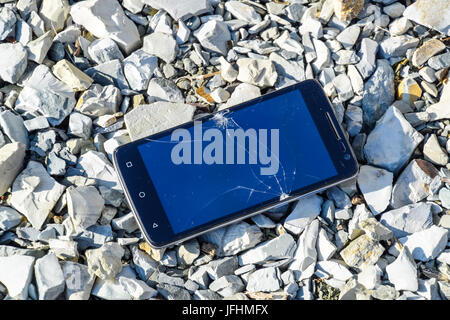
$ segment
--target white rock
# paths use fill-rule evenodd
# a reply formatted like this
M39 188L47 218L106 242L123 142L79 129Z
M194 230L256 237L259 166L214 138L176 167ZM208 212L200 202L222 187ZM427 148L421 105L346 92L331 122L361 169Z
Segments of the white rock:
M219 107L219 111L247 101L257 97L261 96L261 91L259 90L261 89L256 86L250 84L244 83L240 83L235 89L228 100L226 104L224 104Z
M394 36L385 38L380 44L380 53L382 57L386 59L405 56L408 49L416 48L420 39L412 37L408 35L401 35L399 36Z
M343 284L349 279L353 277L353 274L344 266L342 264L335 261L322 261L317 263L316 268L316 274L325 275L332 278L331 280L338 280L335 283L339 285L339 281ZM330 281L330 285L332 285L334 281ZM328 284L329 279L325 280Z
M108 114L114 114L117 112L122 99L119 89L111 85L103 87L97 84L93 84L89 89L82 94L76 106L76 110L86 115L93 117L97 117Z
M160 101L164 101L176 103L184 103L184 97L182 92L172 80L161 78L154 78L150 80L147 91L148 97L149 95L148 102L151 103Z
M434 259L445 249L448 239L448 230L444 228L438 227L433 225L429 228L422 231L417 232L405 237L398 239L402 244L409 249L413 256L415 260L424 261L424 262L429 260Z
M334 254L336 253L337 249L333 242L330 241L326 232L324 229L320 229L316 244L316 248L318 261L325 261L331 259Z
M28 59L33 61L39 64L41 64L46 56L53 42L54 35L52 31L48 31L37 39L30 41L27 45Z
M113 228L117 230L124 230L129 233L132 233L138 229L139 227L137 223L136 219L133 213L131 212L119 218L113 219L111 223Z
M172 62L176 58L178 50L177 44L174 38L170 35L165 33L159 32L153 32L152 34L145 36L143 42L143 50L150 55L156 56L168 63Z
M383 274L382 270L376 265L370 265L366 267L358 274L357 279L359 283L363 285L366 289L372 290L380 284L380 279Z
M70 43L75 43L77 40L81 35L81 30L79 26L75 25L71 25L66 28L62 31L56 34L54 38L55 43L57 41L63 43L61 44Z
M413 292L418 290L418 285L417 266L412 256L407 247L404 247L395 261L390 264L386 267L386 271L390 282L394 284L396 291L406 290L413 291Z
M25 145L19 142L14 142L6 145L0 148L0 176L2 177L0 181L0 195L3 195L9 188L13 182L16 178L22 168L25 156L26 149Z
M342 102L344 102L350 99L354 96L352 84L350 78L345 74L340 74L334 78L332 82L337 91L339 100Z
M403 165L407 162L417 146L422 142L423 136L412 127L406 120L400 111L394 107L390 107L378 122L374 130L368 136L364 151L368 163L384 168L392 172L397 173Z
M360 167L360 171L357 179L359 187L364 196L365 201L374 215L376 215L384 211L389 204L392 188L393 174L386 170L366 165Z
M192 16L200 15L211 11L212 9L210 1L206 0L193 0L188 2L182 2L175 0L142 0L144 3L149 5L153 8L158 9L162 9L167 12L171 15L173 19L178 20L184 20Z
M105 244L101 247L97 249L91 249L86 251L86 255L88 267L91 274L94 274L98 277L103 280L109 280L114 279L115 276L122 271L122 264L121 259L124 254L124 250L118 243L110 242Z
M378 43L370 38L365 38L361 40L361 46L360 50L358 54L361 59L355 66L358 70L363 78L364 79L368 78L373 72L376 68L376 55L378 48Z
M291 232L297 235L301 233L321 212L321 207L323 200L322 198L316 195L313 195L306 198L299 200L290 214L285 220L284 227Z
M130 295L133 299L138 300L145 300L157 297L158 291L148 286L144 281L130 278L126 277L119 277L118 280L122 286Z
M75 112L70 115L69 120L68 134L87 140L90 138L92 127L92 119L89 117L80 113Z
M24 125L29 133L36 130L45 129L49 128L50 126L45 116L39 116L28 120L24 121Z
M274 85L278 77L275 67L270 60L243 58L236 61L239 68L239 72L237 80L242 82L251 84L262 88L269 87Z
M229 92L228 91L224 89L219 87L211 92L211 96L216 103L223 103L227 101L230 97L231 96Z
M16 40L22 44L24 46L26 46L32 39L33 35L33 31L31 27L23 20L19 20L16 24Z
M362 96L363 95L364 87L364 82L359 72L355 66L353 65L348 65L347 68L347 75L350 79L352 85L353 91L356 95L358 95Z
M389 211L383 214L380 221L382 223L393 231L395 236L398 238L404 237L413 233L425 230L433 225L432 216L432 205L429 203L418 203L416 204L409 205L393 210Z
M32 11L30 14L28 19L27 22L32 28L34 34L38 37L42 36L45 32L45 27L44 22L37 12L36 11Z
M116 148L127 143L131 142L128 132L129 131L122 129L124 130L119 130L115 132L114 133L111 137L111 138L105 141L103 145L104 149L110 159L112 162L113 154Z
M194 32L194 36L198 39L203 48L226 56L227 52L227 41L231 40L231 36L227 26L224 22L216 20L210 20Z
M66 188L57 182L48 174L43 165L35 161L30 161L25 170L22 171L13 183L12 191L11 204L14 208L25 216L35 229L40 230L48 215L55 205Z
M274 43L282 49L287 50L285 51L296 53L296 54L301 56L304 51L304 49L301 43L296 39L292 38L290 33L286 30L286 31L282 33L282 35L275 40L274 39Z
M123 271L117 275L116 279L110 280L105 280L98 278L95 281L91 294L99 298L106 300L131 300L132 296L128 292L125 287L120 284L119 280L123 277L134 279L135 277L131 269L132 268L128 266L124 267ZM130 272L125 270L130 269Z
M125 121L130 137L132 141L142 138L170 128L192 120L195 109L195 107L187 104L164 102L156 102L149 105L141 105L125 115Z
M137 29L135 25L125 14L122 8L117 0L86 0L88 1L79 2L71 6L70 13L74 22L81 25L98 38L110 38L116 42L126 53L130 53L140 44L140 37Z
M119 59L115 59L85 70L84 72L93 79L95 82L105 86L112 85L117 87L122 90L130 89L128 83L123 73L122 63Z
M69 261L62 261L61 264L62 269L65 280L66 287L65 294L66 299L71 300L88 300L96 277L88 272L88 266Z
M437 165L444 166L447 164L449 159L447 154L440 145L436 135L432 134L425 143L423 148L423 152L425 160L427 160Z
M122 192L116 173L113 167L103 153L95 151L88 151L81 156L78 160L79 167L85 171L88 177L96 180L98 185L106 187L117 191Z
M359 224L361 228L365 233L367 235L372 239L378 241L387 241L392 239L393 237L393 232L374 218L367 218L369 219L362 220Z
M88 48L89 57L93 60L98 64L100 64L116 59L123 60L124 57L117 44L110 38L104 38L93 41Z
M252 6L250 6L238 1L229 1L224 4L226 5L225 6L226 10L230 12L233 16L240 20L247 22L249 24L256 24L262 21L261 17Z
M430 163L421 159L413 159L399 176L393 188L392 195L391 204L393 208L398 208L408 204L419 202L428 196L437 191L437 190L441 184L441 178L437 169Z
M285 60L282 56L275 52L272 52L269 56L269 60L271 60L275 66L277 72L279 76L279 81L281 77L285 77L288 79L294 80L298 82L305 80L305 75L304 64L302 60Z
M389 29L390 33L395 36L397 35L401 35L405 33L412 27L412 23L406 18L405 17L401 17L397 19L396 19L390 24Z
M56 256L62 259L77 259L78 257L77 242L70 240L53 239L49 239L48 243L49 241L50 252L54 253Z
M43 0L41 3L39 14L44 21L46 30L52 30L56 32L61 30L64 28L65 22L69 14L70 8L69 4L67 0Z
M392 18L396 18L401 17L405 9L405 6L402 4L398 2L395 2L391 4L383 7L383 12Z
M19 43L12 44L10 43L2 43L0 46L0 78L7 82L14 84L17 83L25 71L27 66L27 62L28 54L25 48Z
M313 60L312 66L314 70L316 73L329 65L331 61L331 55L330 51L326 45L321 41L315 38L314 38L312 39L317 56L317 57L314 62Z
M260 269L251 273L248 280L246 288L248 292L272 292L277 291L280 287L279 273L279 269L274 267L270 267L266 268Z
M124 74L131 88L132 89L138 91L146 90L148 88L148 84L158 66L158 61L157 57L146 53L144 50L138 50L134 52L123 61Z
M439 102L438 102L427 107L426 112L428 113L430 117L430 121L433 121L450 118L450 113L448 109L448 104L450 101L450 83L448 82L443 84L443 86L441 96Z
M191 34L191 32L190 30L182 20L179 20L178 23L178 28L176 36L176 40L179 45L182 44L183 44L188 41Z
M64 292L65 286L65 280L62 269L59 264L58 259L53 253L51 253L41 258L36 260L34 267L36 282L39 294L39 300L54 300L60 296Z
M1 41L5 40L12 31L17 20L15 15L13 11L7 7L4 7L0 8L0 41Z
M314 272L316 264L317 258L316 243L319 231L319 220L314 220L306 227L304 231L300 236L297 245L296 251L294 255L294 259L289 265L289 270L293 270L297 281L300 281L311 277Z
M356 25L352 25L344 29L336 38L336 40L340 42L344 48L345 49L350 49L355 44L357 39L358 39L360 32L360 27Z
M450 37L450 25L446 19L438 19L435 17L446 17L450 16L450 3L445 0L418 0L406 8L407 9L403 12L403 16L419 24L421 24L438 31Z
M384 252L384 247L377 241L371 238L368 235L364 234L354 240L341 251L340 254L348 266L359 268L363 269L364 267L375 264Z
M19 225L22 220L22 215L12 208L4 206L0 206L0 229L5 230L5 231L10 229L18 225Z
M85 229L95 224L101 215L105 202L96 188L92 186L78 186L80 187L67 189L66 194L68 212L75 225Z
M232 82L233 82L237 79L238 73L238 72L224 57L220 57L218 61L220 62L221 68L221 75L224 80L231 83Z
M239 265L246 265L260 263L267 261L267 260L278 259L292 256L294 252L295 248L295 240L289 234L285 233L273 239L260 244L256 247L247 251L239 256Z
M73 104L75 103L74 95L73 90L64 83L55 77L48 66L42 64L33 69L32 75L24 79L25 90L26 87L30 87L38 91L48 91L54 94L59 95L67 99L70 99ZM47 90L43 90L44 87ZM18 99L20 99L20 94ZM17 101L16 106L17 107Z
M33 275L33 267L35 258L30 256L16 255L11 255L13 256L0 257L0 282L7 288L9 296L14 299L26 300L28 297L28 291Z

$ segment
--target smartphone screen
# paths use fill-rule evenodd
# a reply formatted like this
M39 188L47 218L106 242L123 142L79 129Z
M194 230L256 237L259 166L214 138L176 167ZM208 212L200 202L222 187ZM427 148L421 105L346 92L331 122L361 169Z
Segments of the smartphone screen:
M299 90L294 90L234 111L223 111L208 120L196 122L193 126L176 130L157 139L149 139L137 147L138 151L156 191L173 233L178 234L259 204L277 200L282 200L296 190L333 177L338 173L329 154L322 138Z

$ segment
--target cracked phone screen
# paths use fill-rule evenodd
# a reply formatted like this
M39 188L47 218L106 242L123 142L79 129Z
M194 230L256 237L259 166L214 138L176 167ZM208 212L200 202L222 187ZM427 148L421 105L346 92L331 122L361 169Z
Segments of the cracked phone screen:
M193 125L187 128L175 130L157 140L147 139L147 143L139 145L138 149L172 229L175 234L186 231L221 218L239 213L261 204L286 199L294 191L335 176L337 172L299 90L294 90L233 111L226 109L203 121L195 121Z

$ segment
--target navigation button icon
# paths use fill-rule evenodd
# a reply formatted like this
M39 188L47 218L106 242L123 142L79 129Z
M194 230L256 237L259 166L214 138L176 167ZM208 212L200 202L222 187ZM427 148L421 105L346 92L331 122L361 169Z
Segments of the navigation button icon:
M145 198L146 195L145 192L141 192L138 194L140 198Z
M129 168L133 167L133 163L131 162L126 162L126 167Z
M154 223L153 224L153 229L158 228L158 224Z

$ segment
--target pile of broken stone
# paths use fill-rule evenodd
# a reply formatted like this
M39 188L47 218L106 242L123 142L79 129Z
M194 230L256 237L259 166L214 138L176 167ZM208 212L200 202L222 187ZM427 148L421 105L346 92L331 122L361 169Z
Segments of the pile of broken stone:
M385 299L414 300L450 298L450 251L449 246L450 210L450 141L450 85L446 76L450 65L450 3L446 0L319 0L229 0L83 0L0 0L0 299ZM217 230L165 250L154 250L144 240L124 197L110 158L115 147L209 113L214 112L305 79L317 79L324 87L361 163L359 178L323 192Z

